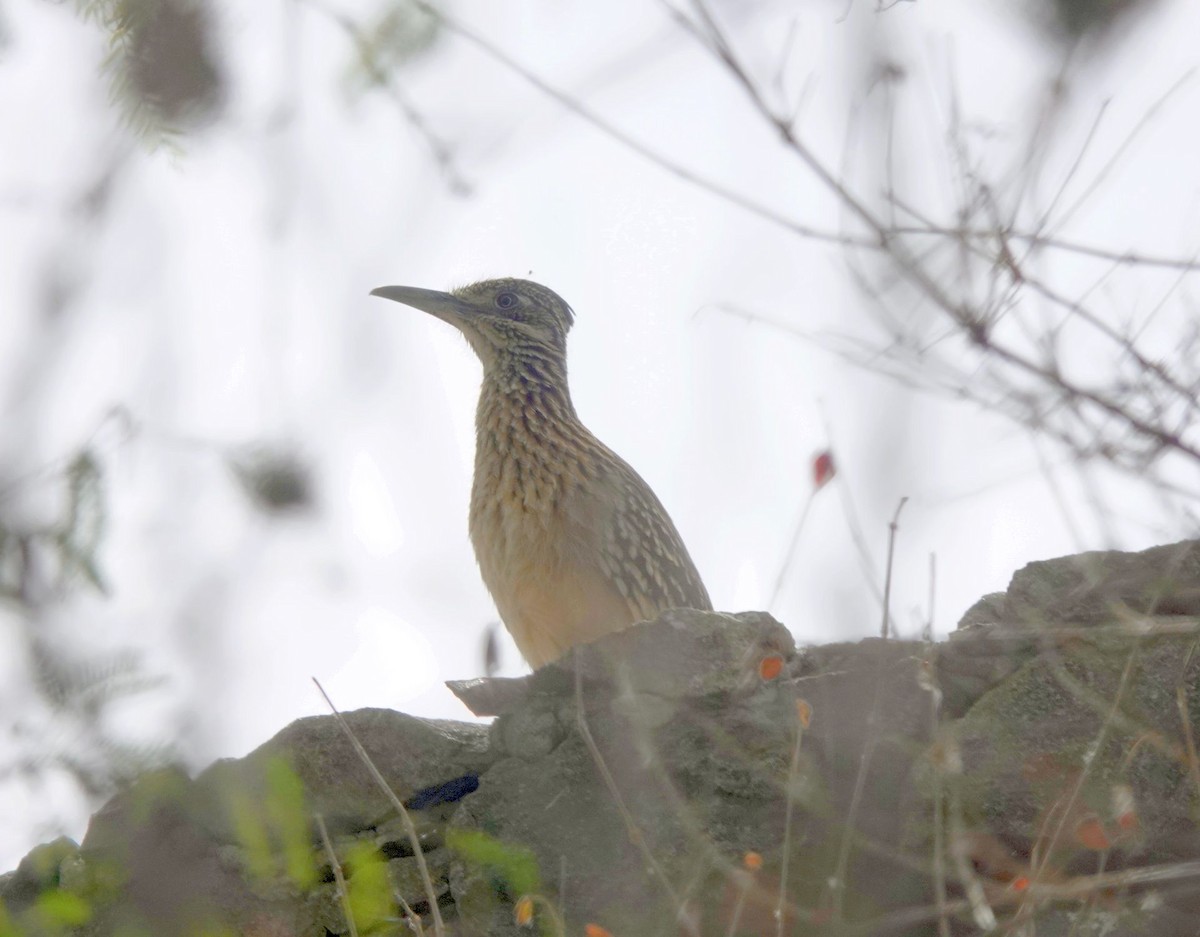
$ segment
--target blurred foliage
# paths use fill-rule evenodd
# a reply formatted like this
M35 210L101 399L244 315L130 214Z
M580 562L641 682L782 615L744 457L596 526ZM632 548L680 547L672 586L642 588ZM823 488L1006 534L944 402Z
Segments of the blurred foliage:
M306 802L303 782L292 766L285 759L274 757L267 763L266 770L268 793L266 803L268 820L278 842L283 862L283 873L299 888L308 888L316 881L316 871L313 862L310 828L310 814Z
M305 800L303 783L293 768L282 758L274 757L267 763L265 773L265 789L261 800L242 788L235 788L230 791L229 812L251 877L263 883L274 881L282 875L300 889L310 888L316 881L317 871L314 865L310 833L310 816Z
M214 33L210 6L202 0L75 0L81 17L98 24L107 33L110 49L105 65L109 77L111 98L120 105L130 126L143 137L163 143L181 132L214 120L218 116L225 97L225 82L216 61Z
M443 22L437 8L424 0L392 0L369 28L360 26L356 21L321 4L320 0L305 0L309 5L323 13L338 25L353 44L356 57L349 71L350 92L354 95L380 90L391 100L414 132L424 140L452 193L465 196L471 193L473 187L457 167L453 149L433 128L418 104L397 79L400 68L433 46L442 32Z
M351 76L367 88L388 84L388 76L398 67L416 58L433 46L440 34L440 22L427 5L410 0L394 0L388 3L370 26L360 29L345 21L341 22L354 36L358 57Z
M394 902L386 859L374 843L365 842L352 846L347 855L344 864L349 873L347 877L347 896L350 913L358 928L368 931L380 925L392 916Z
M308 467L295 454L280 450L261 449L239 458L230 459L230 467L242 488L257 508L269 514L298 510L310 507L313 501L313 487Z
M38 754L32 754L18 764L23 774L36 775L60 768L71 775L90 798L97 799L105 797L149 767L160 764L170 752L165 746L129 744L114 736L106 723L107 710L122 699L163 686L163 677L146 674L137 654L123 652L96 659L78 661L70 659L66 653L35 637L30 647L35 684L53 722L74 729L68 735L68 744L60 749L47 749L42 741L35 743ZM40 730L17 719L14 732L37 740ZM0 767L0 779L8 772Z
M80 574L95 590L105 593L106 587L96 559L96 552L104 535L106 516L102 493L102 477L99 465L91 452L84 450L72 459L64 474L66 485L66 506L61 520L44 527L23 531L9 526L0 515L0 596L24 605L31 603L41 577L43 563L50 562L56 567L59 586L66 586L74 574Z
M481 831L465 829L449 829L446 835L447 846L469 865L484 870L494 878L498 887L514 899L518 896L534 894L541 891L541 880L536 858L532 851L525 847L503 842Z
M1031 14L1058 38L1067 42L1073 42L1090 35L1094 36L1106 33L1118 22L1127 19L1129 14L1148 10L1157 0L1051 0L1047 2L1039 0L1030 5Z
M92 454L85 450L72 461L66 473L68 488L67 514L55 533L58 547L62 558L64 576L78 571L97 590L106 594L107 590L96 563L96 551L104 535L106 518L101 489L101 475L99 466Z
M42 920L49 926L58 925L64 929L77 927L87 923L91 916L91 905L82 897L57 889L44 892L38 899L37 909Z
M73 457L59 478L63 502L57 518L39 527L22 527L0 512L0 595L15 612L30 680L38 698L6 721L17 749L7 764L0 764L0 781L19 779L33 783L55 771L65 771L93 801L105 797L149 766L160 763L167 753L163 746L128 744L112 731L107 718L113 704L164 684L162 678L146 674L137 654L125 651L103 655L83 655L65 639L53 635L47 613L75 594L78 584L105 595L107 586L97 557L106 531L107 512L103 472L95 455L86 448ZM23 492L19 484L3 492L5 500Z

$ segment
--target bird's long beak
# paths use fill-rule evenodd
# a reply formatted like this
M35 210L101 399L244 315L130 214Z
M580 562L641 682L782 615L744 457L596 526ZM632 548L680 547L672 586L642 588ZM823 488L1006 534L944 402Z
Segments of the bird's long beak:
M378 296L407 305L425 312L456 326L460 326L466 316L467 309L464 303L450 293L403 286L384 286L372 290L370 295Z

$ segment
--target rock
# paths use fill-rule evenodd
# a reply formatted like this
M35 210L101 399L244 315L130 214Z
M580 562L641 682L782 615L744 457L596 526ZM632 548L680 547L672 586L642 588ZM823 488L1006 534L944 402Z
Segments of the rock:
M1028 627L1036 627L1114 623L1145 615L1200 615L1200 541L1184 541L1135 553L1093 552L1028 564L1014 575L1005 598L1005 620Z
M310 933L314 914L344 918L340 905L316 896L330 871L313 816L320 814L339 854L374 855L400 885L410 886L416 873L401 871L414 863L413 851L386 796L379 791L333 717L315 717L296 721L243 760L217 762L193 781L182 770L168 768L145 776L109 802L92 820L74 863L63 867L62 886L86 902L89 933L110 934L124 928L148 928L158 937L193 934L200 928L266 933ZM478 785L478 777L492 761L485 726L416 718L384 710L360 710L344 717L395 793L421 809L414 814L423 848L437 848L446 811ZM6 907L20 912L35 897L59 886L44 849L30 856L0 893ZM439 877L445 894L448 857L443 850ZM73 859L72 850L55 843L55 858ZM412 903L422 904L424 894L409 894Z
M409 805L417 846L388 798L378 791L331 716L300 720L244 759L217 763L194 780L175 768L145 775L96 814L80 848L65 840L38 849L0 881L0 902L19 933L106 936L138 930L168 937L199 932L327 937L351 932L329 849L346 884L358 934L406 934L405 907L422 916L426 934L437 906L452 937L531 934L513 917L516 900L531 895L544 932L578 934L591 923L619 936L840 933L932 937L942 933L933 884L944 882L949 932L976 933L985 910L1003 930L1035 925L1039 934L1103 933L1108 937L1191 937L1200 918L1197 731L1200 720L1200 546L1187 542L1136 554L1089 554L1031 564L1016 574L1007 592L984 597L943 644L875 639L796 650L786 630L763 612L734 615L677 610L597 641L523 679L458 682L455 690L475 711L499 713L490 727L429 720L373 709L345 716L398 796ZM44 915L48 895L75 917L51 922Z
M271 785L272 766L287 765L302 785L308 810L322 814L330 830L352 832L392 812L390 802L374 781L335 719L319 716L297 720L243 759L217 762L198 777L195 784L217 804L226 805L230 791L263 791ZM346 721L392 790L403 800L423 789L468 774L478 775L490 762L486 727L452 721L422 719L383 709L365 709L345 714ZM218 836L230 837L233 814L225 808L214 811Z
M641 623L592 643L579 646L565 658L538 671L531 682L534 689L566 685L578 674L585 683L597 682L637 694L642 693L669 699L683 699L742 690L754 679L760 659L769 655L791 656L795 650L794 639L786 629L765 612L730 614L671 608L652 622Z
M1068 654L1042 654L982 698L958 724L955 732L962 759L964 808L973 817L986 817L990 834L1028 856L1037 842L1041 854L1066 872L1082 874L1096 869L1097 842L1108 841L1106 868L1120 868L1131 855L1143 862L1166 863L1194 857L1200 842L1194 822L1195 779L1190 776L1175 698L1179 687L1189 690L1188 724L1200 724L1200 654L1181 661L1177 639L1164 639L1146 644L1079 645Z
M1176 616L1200 617L1200 541L1184 541L1136 553L1094 552L1030 563L1013 575L1008 591L986 595L965 613L957 629L938 650L936 666L948 716L959 716L988 691L1047 648L1088 637L1095 629L1108 628L1108 637L1134 639L1154 632L1187 633L1190 625L1176 621Z
M446 685L475 716L493 716L498 715L519 704L527 694L531 677L512 678L486 677L467 680L446 681Z
M60 837L50 842L37 846L19 863L17 869L0 877L0 906L15 912L22 911L34 904L41 894L60 887L64 865L69 869L78 856L79 847L74 841L66 837Z
M568 928L595 920L614 933L667 933L675 930L679 883L694 875L712 875L714 854L735 862L746 851L777 840L784 809L790 751L796 723L794 689L787 680L764 680L758 669L764 655L793 656L791 637L768 615L733 616L680 610L608 637L533 675L523 706L499 717L492 737L504 756L485 775L479 791L465 802L452 820L449 837L486 836L495 854L518 848L538 875L535 887L569 894ZM510 905L496 896L497 863L473 860L470 851L451 881L460 916L471 933L515 933Z

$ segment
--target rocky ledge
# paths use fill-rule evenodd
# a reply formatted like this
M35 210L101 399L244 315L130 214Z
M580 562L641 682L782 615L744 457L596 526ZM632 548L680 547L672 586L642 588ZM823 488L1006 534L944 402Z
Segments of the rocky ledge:
M525 679L460 682L452 687L476 713L497 716L489 726L420 719L380 709L299 720L243 760L218 762L195 778L173 769L144 776L95 814L81 845L64 839L37 848L0 881L0 935L312 935L451 934L734 935L745 934L932 935L986 933L1195 935L1200 927L1200 758L1200 541L1135 553L1093 553L1030 564L1015 575L1008 590L977 602L947 642L869 640L797 650L788 631L764 613L724 614L677 610L586 647ZM346 729L360 742L383 785L355 750Z

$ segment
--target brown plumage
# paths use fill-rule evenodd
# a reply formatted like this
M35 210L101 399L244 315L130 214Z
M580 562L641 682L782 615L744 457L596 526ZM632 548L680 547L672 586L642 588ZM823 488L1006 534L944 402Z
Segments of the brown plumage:
M501 279L477 283L448 293L394 286L379 288L372 293L415 307L452 324L462 332L481 359L484 373L476 420L477 444L469 523L470 535L482 575L504 622L525 658L536 668L561 656L573 645L592 640L673 607L712 609L708 594L675 527L657 497L637 473L581 424L570 399L566 369L566 337L574 316L569 306L554 292L529 280Z

